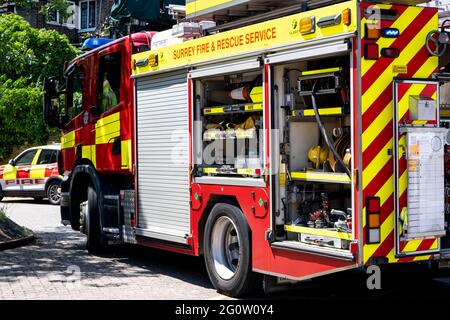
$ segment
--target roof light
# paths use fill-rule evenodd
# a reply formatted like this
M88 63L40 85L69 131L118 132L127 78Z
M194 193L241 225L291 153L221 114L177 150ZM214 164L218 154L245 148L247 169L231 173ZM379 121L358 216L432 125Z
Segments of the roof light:
M303 18L300 20L300 33L303 34L310 34L315 32L315 17L313 16L309 17Z

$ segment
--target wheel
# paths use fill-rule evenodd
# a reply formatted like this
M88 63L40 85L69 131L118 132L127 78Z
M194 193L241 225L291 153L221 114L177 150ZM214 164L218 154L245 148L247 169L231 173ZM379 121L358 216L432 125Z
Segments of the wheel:
M206 268L210 279L214 287L220 292L230 296L237 297L253 291L262 283L260 277L251 271L251 254L250 229L244 216L241 210L235 206L225 203L221 203L214 206L208 218L205 226L204 243L204 252Z
M98 198L96 190L92 186L88 186L88 199L84 209L83 210L83 221L84 225L83 230L87 237L86 247L89 253L94 254L103 252L105 248L105 244L102 238L101 232L99 208L98 202Z
M60 182L55 180L53 180L48 184L46 194L47 192L47 196L50 203L51 204L55 205L59 205L61 200L60 187Z

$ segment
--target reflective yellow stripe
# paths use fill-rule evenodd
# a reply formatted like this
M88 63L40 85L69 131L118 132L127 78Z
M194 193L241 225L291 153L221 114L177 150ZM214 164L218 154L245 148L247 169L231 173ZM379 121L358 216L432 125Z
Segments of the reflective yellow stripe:
M82 157L83 159L87 159L91 161L93 164L95 168L96 166L96 146L94 145L89 145L87 146L82 146Z
M330 68L314 70L304 71L299 74L302 76L316 75L320 74L329 73L340 72L341 70L341 68L340 67L336 67L334 68Z
M284 228L286 231L291 232L307 234L315 235L334 238L339 238L345 240L352 240L352 235L351 233L335 231L331 231L326 229L318 229L299 226L287 225L285 225Z
M120 136L120 112L118 112L98 120L96 124L96 144L100 144L111 143L113 139Z
M33 165L30 170L30 178L33 179L38 179L45 178L46 165Z
M246 105L245 108L246 111L257 110L262 110L262 105L261 103L258 103L254 104Z
M334 108L322 108L317 111L319 111L319 115L339 115L343 113L342 110L342 108L338 107ZM315 114L315 113L314 109L307 109L303 111L304 116L314 116Z
M17 168L8 164L9 165L5 165L3 173L3 179L5 180L9 180L16 179L17 175Z
M132 145L131 140L125 140L121 141L121 165L122 169L125 169L132 170Z
M346 183L350 183L351 181L349 177L345 174L328 173L316 172L291 172L290 175L292 179L296 179L310 181L332 181Z
M420 31L408 44L401 52L399 58L395 59L395 65L407 65L411 60L423 46L423 42L429 31L435 29L437 25L437 13ZM392 85L392 77L394 76L391 68L387 68L376 80L364 94L362 97L362 114L366 111L378 97L380 93L384 91L388 85ZM415 19L422 9L421 8L409 7L402 16L406 14L406 12L410 12L407 24L402 29L404 29ZM422 66L414 76L415 77L428 78L432 71ZM369 69L365 63L366 59L362 59L362 67L363 73L368 71ZM428 59L433 59L436 66L437 66L438 57L432 57ZM401 33L402 31L400 27L399 29Z
M75 146L75 131L72 131L66 134L61 137L61 149L65 149L70 148Z
M209 174L215 174L219 171L215 168L204 168L203 171L204 173Z
M247 168L243 168L245 169L237 169L234 173L232 168L229 173L231 174L246 175L255 175L256 173L255 169ZM221 173L218 168L203 168L203 172L207 174L216 174ZM227 174L227 172L225 172L222 174Z

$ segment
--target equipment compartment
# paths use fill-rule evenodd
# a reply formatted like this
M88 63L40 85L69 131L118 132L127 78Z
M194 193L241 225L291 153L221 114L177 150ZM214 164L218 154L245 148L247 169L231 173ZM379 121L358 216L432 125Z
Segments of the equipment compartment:
M195 81L195 132L197 136L195 140L196 176L260 177L262 175L263 161L262 151L263 127L263 84L261 71L254 71L200 79Z
M350 84L350 57L346 55L317 60L312 60L275 66L273 69L275 86L283 89L275 93L279 107L279 124L281 133L280 196L280 215L274 221L277 226L276 240L290 244L295 243L308 246L342 250L350 250L350 245L353 240L353 217L352 140L352 130Z

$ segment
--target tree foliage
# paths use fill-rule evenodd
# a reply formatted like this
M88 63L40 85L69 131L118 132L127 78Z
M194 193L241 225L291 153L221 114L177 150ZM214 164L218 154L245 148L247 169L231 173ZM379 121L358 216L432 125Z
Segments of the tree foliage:
M4 160L9 155L14 147L26 144L38 144L45 143L49 135L52 131L44 124L42 116L42 103L43 93L42 82L45 77L52 76L58 76L62 79L63 63L72 59L79 53L69 42L66 36L60 34L53 30L36 29L31 27L22 17L14 14L8 14L0 16L0 126L2 130L0 134L0 159Z

